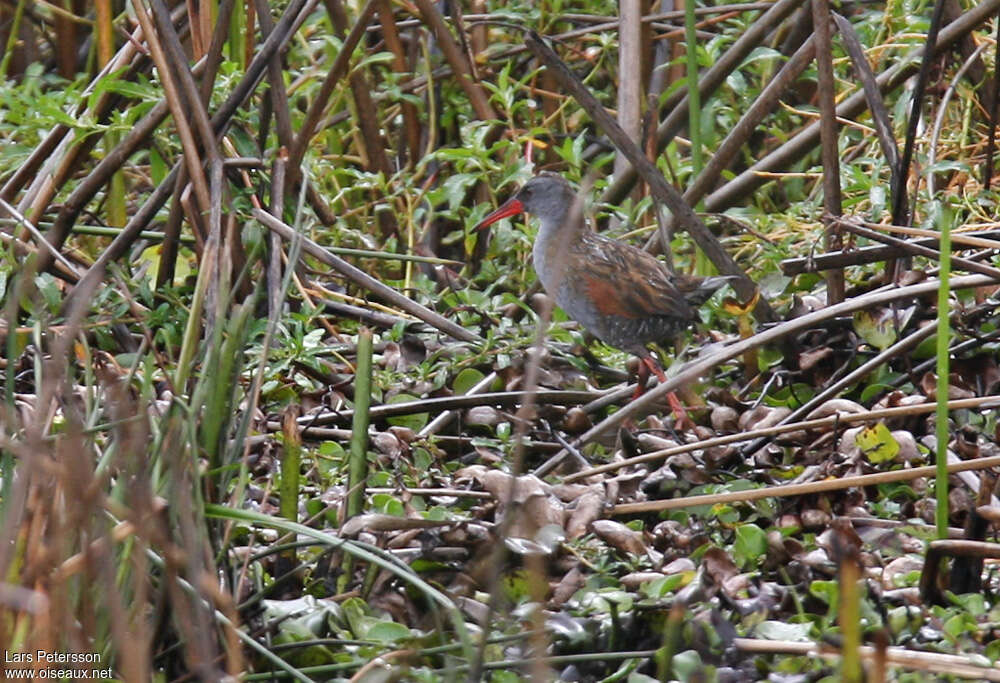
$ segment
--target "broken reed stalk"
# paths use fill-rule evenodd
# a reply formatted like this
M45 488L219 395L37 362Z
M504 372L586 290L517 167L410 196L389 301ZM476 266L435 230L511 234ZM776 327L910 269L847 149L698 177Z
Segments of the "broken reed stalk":
M359 331L358 338L354 392L354 410L350 448L347 506L345 519L353 517L362 512L367 476L367 449L368 443L369 409L371 404L372 360L373 332L368 328L363 328Z
M280 464L281 476L279 487L279 514L283 517L292 521L298 521L298 503L300 468L302 452L302 441L301 430L296 420L301 414L301 408L296 404L290 404L282 414L283 436L283 451Z
M352 424L352 433L349 450L348 473L348 489L344 513L340 524L361 514L364 506L365 490L368 474L367 450L368 446L369 408L371 403L372 375L372 351L373 333L368 327L359 329L355 372L354 397L355 409ZM345 553L342 564L342 573L338 580L338 592L344 592L351 579L353 564L353 556Z
M835 546L846 546L839 550L838 595L838 624L843 638L841 668L842 680L848 683L861 683L862 677L860 651L861 639L861 597L859 586L861 575L857 548L850 545L850 540L845 539L841 533L834 542Z
M303 451L301 429L296 420L301 414L301 406L293 403L286 407L282 414L283 436L280 466L279 497L279 515L293 522L298 522L298 510L301 460ZM293 570L296 562L296 549L292 547L279 554L280 562L276 569L275 575L277 576Z
M301 240L303 250L335 270L341 275L356 285L365 289L441 331L461 341L472 342L480 342L481 338L463 327L401 294L395 290L331 253L313 241L299 234L291 227L263 210L254 208L252 212L253 216L268 229L277 233L284 239L290 242L295 239Z

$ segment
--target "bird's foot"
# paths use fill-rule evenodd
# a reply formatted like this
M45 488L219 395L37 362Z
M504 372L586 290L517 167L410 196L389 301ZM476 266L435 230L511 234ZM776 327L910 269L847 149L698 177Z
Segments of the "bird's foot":
M674 414L675 418L675 430L682 431L695 428L695 424L688 415L686 410L681 402L675 393L671 391L667 395L667 399Z
M632 400L636 399L644 393L650 374L654 374L661 383L667 381L665 374L657 362L650 356L640 357L638 372L638 382ZM682 431L694 428L695 424L688 415L684 407L675 392L671 391L667 395L667 399L675 418L675 429Z

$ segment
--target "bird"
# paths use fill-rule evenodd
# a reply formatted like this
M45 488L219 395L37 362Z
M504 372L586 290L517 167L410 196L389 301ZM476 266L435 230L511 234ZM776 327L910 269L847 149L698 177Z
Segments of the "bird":
M700 277L672 273L654 256L625 242L602 236L588 228L580 210L574 207L578 194L562 175L551 172L541 172L528 181L508 200L474 226L481 230L504 218L526 213L538 219L540 226L532 248L533 266L544 289L567 314L604 343L637 356L640 360L638 383L633 399L643 394L651 372L661 383L667 379L662 368L647 347L650 343L671 340L694 322L697 310L717 290L734 278L726 276ZM672 391L667 398L679 422L686 422L686 412Z

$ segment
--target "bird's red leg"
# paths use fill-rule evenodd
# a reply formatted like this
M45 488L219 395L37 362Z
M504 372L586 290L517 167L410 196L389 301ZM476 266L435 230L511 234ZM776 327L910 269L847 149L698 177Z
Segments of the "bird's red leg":
M645 382L643 376L647 379L651 371L661 383L666 382L667 378L665 374L656 361L650 356L641 358L639 377L640 377L640 388L645 388ZM667 393L667 399L676 418L678 429L684 429L687 425L694 426L694 423L689 418L683 405L675 393L672 391ZM641 371L643 367L647 370L645 372ZM636 397L642 392L637 391Z

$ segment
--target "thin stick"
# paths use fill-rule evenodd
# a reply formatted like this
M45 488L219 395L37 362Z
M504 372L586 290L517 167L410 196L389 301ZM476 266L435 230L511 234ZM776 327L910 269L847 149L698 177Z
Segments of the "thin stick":
M896 647L886 648L886 660L889 665L929 672L947 674L967 678L995 681L1000 681L1000 668L981 666L962 656L949 654L917 651ZM755 639L737 637L732 641L736 648L748 653L771 654L784 654L830 658L840 657L840 652L827 649L825 645L809 642L784 641ZM876 655L876 648L869 646L863 646L858 650L865 660L873 660Z
M816 50L815 49L818 81L818 96L820 108L821 158L823 173L822 185L824 198L825 245L828 250L840 250L843 245L842 231L835 221L842 214L838 138L835 100L835 81L832 62L830 20L830 8L827 0L811 0ZM836 304L844 299L845 285L843 270L831 269L826 274L828 303Z
M940 262L942 253L935 249L879 233L860 226L853 222L836 219L837 223L855 234L896 247L902 252L917 255L925 256ZM951 263L958 268L971 272L978 273L989 276L1000 283L1000 269L955 256L951 256L949 250L946 255L950 257Z
M745 502L767 498L787 497L835 491L910 480L935 476L937 465L930 465L916 468L797 484L782 485L746 491L690 496L681 498L616 505L611 512L613 516L656 512L705 505L715 505L724 503ZM1000 466L1000 455L950 464L946 466L949 474L965 471L986 469L992 467Z

